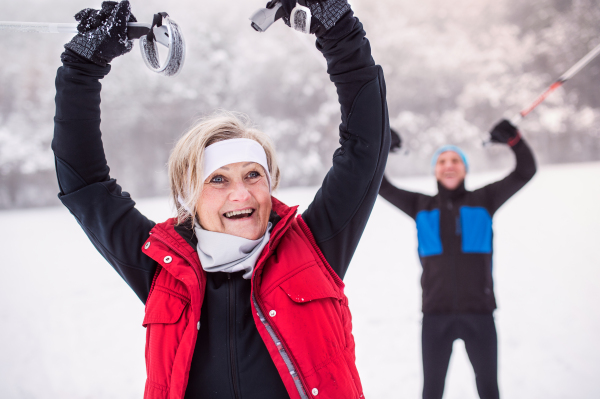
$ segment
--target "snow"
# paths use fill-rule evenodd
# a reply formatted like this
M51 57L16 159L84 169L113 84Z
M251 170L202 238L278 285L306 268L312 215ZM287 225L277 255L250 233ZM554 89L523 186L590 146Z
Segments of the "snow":
M0 398L142 398L145 377L144 352L143 304L94 249L65 207L0 212L2 253L0 291ZM600 345L597 336L600 326L600 255L597 249L599 240L600 163L543 167L533 181L514 197L495 215L495 288L499 306L496 317L499 340L500 390L504 398L600 398L600 389L594 377L600 374ZM419 398L422 383L420 352L420 271L414 222L385 201L379 199L345 280L352 310L357 348L357 362L367 398ZM456 341L448 375L445 398L477 399L472 371L461 341ZM139 209L154 220L163 220L171 215L167 199L139 200ZM283 202L307 207L316 188L292 188L276 193ZM395 180L401 187L431 193L436 188L431 177ZM470 189L502 177L503 173L468 176Z

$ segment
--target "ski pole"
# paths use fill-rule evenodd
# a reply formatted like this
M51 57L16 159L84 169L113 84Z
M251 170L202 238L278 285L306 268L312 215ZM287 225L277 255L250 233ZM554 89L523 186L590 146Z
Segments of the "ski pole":
M517 126L526 115L527 115L541 103L554 91L561 86L568 80L580 71L600 53L600 44L599 44L574 65L566 72L562 75L544 92L538 97L526 108L509 120L513 126Z
M127 22L127 35L129 40L140 39L140 46L142 57L149 68L155 72L168 76L173 76L180 72L185 58L185 42L179 26L165 13L159 13L154 15L153 23ZM9 31L47 33L79 33L77 29L78 23L20 22L0 21L0 32ZM156 42L160 43L169 49L166 62L161 67ZM151 30L155 40L147 40Z
M79 23L56 23L34 22L22 22L0 21L0 31L32 32L41 33L78 33L77 27ZM143 35L148 34L152 24L135 22L127 23L128 32L127 32L129 40L138 39ZM161 43L168 47L168 41L162 40Z

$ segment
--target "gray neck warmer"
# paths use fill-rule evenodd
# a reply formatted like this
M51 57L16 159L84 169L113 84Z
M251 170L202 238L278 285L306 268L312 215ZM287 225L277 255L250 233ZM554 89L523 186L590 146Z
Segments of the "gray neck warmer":
M195 226L195 233L198 239L197 250L202 267L207 272L221 272L232 273L244 270L243 279L251 279L254 268L260 254L270 239L270 232L272 224L269 222L264 236L256 240L251 240L223 233L208 231L203 229L198 225Z

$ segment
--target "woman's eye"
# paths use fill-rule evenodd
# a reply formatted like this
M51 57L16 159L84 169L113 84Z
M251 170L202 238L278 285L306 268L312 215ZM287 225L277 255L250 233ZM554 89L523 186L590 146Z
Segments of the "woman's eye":
M212 183L223 183L225 180L223 176L218 175L218 176L213 177L210 181Z
M259 172L255 171L251 171L253 172L249 172L247 176L249 178L257 178L261 176Z

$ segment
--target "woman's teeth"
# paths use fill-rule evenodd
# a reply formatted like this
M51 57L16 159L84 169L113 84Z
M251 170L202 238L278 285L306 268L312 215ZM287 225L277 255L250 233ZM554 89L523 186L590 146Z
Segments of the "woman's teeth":
M253 209L244 209L246 210L234 211L226 212L225 215L225 217L230 218L239 218L249 216L253 213Z

